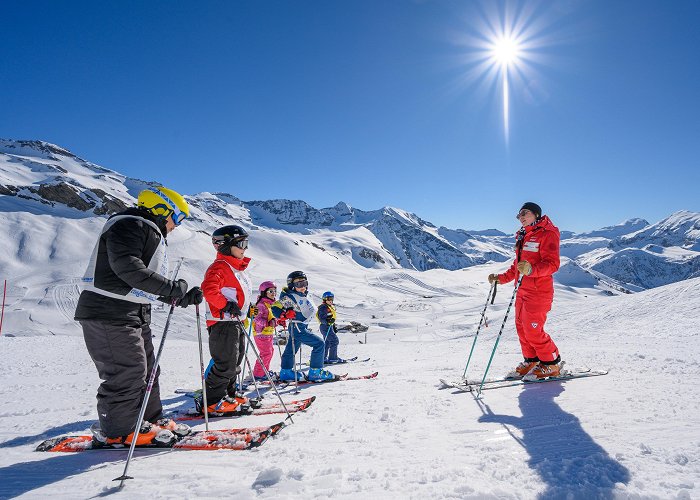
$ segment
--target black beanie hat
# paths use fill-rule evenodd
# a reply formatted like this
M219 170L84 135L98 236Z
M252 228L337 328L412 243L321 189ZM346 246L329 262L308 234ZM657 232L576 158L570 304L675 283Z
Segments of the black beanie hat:
M524 203L520 210L526 209L529 210L535 214L538 219L542 216L542 210L540 206L533 202L527 202L525 203Z

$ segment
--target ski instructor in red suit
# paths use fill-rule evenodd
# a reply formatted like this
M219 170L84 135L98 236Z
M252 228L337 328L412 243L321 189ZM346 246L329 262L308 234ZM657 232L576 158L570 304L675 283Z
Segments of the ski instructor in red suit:
M548 313L551 309L554 291L552 275L559 269L560 263L559 247L560 243L560 232L547 215L543 215L540 206L532 202L525 202L516 216L522 226L516 234L515 252L516 256L511 266L505 273L488 275L489 283L506 283L516 280L522 275L522 281L517 293L515 305L515 322L524 360L506 377L530 380L558 376L560 372L560 355L556 345L544 328Z

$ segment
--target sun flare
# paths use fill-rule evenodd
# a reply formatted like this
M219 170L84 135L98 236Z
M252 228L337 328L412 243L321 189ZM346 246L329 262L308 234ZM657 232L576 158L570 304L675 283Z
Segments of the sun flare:
M525 2L508 4L501 8L494 2L483 2L479 15L470 18L468 31L457 42L469 48L463 61L469 66L464 81L477 83L481 89L489 91L498 89L502 108L502 118L505 143L509 148L510 134L511 92L522 91L525 96L530 83L535 81L543 66L547 64L546 50L553 40L552 21L547 9L538 4Z
M517 40L509 36L501 36L493 41L492 51L492 56L498 64L507 65L516 64L521 51L521 46Z

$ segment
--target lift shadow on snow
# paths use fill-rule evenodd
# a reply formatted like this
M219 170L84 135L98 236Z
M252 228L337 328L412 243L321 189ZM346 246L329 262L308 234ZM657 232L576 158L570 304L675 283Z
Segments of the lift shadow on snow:
M545 485L545 489L538 497L542 499L565 498L570 499L613 498L616 483L628 484L630 477L629 470L610 456L582 427L578 418L562 409L554 400L566 390L563 382L554 382L546 384L524 387L518 398L522 417L495 414L485 402L477 400L484 413L479 422L499 423L506 427L513 427L522 431L522 438L517 437L509 428L509 433L521 444L530 457L527 463L532 470L538 473Z

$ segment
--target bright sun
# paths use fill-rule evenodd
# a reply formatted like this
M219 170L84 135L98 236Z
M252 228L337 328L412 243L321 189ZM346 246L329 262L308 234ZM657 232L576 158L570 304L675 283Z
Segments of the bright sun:
M548 32L552 21L545 16L547 9L536 2L490 2L484 0L478 15L470 17L468 27L464 36L457 41L469 47L466 60L470 67L466 76L466 81L475 81L482 88L489 91L496 90L500 87L502 99L503 125L506 148L509 144L510 128L509 120L511 86L522 90L521 95L528 98L531 87L536 89L538 68L546 64L546 56L543 50L554 40Z
M514 38L507 36L502 36L493 41L492 50L491 48L492 57L499 63L503 65L509 65L517 62L520 51L519 43Z

